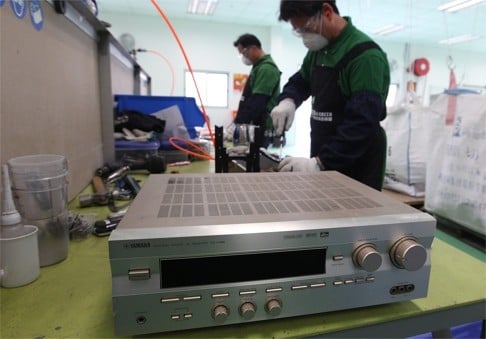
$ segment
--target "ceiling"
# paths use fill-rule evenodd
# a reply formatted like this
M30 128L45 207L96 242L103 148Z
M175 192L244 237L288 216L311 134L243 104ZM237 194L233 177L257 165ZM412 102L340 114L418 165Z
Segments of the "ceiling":
M438 6L447 1L443 0L336 0L342 16L351 16L355 25L363 31L376 38L373 34L378 29L391 24L404 24L407 29L385 36L381 36L378 40L439 46L438 41L460 35L469 34L481 35L483 39L454 45L450 45L450 49L466 50L474 52L486 53L486 1L475 7L463 10L459 12L445 14L437 10ZM271 26L283 25L290 28L289 24L278 21L279 0L219 0L214 15L205 17L186 13L188 0L156 0L158 4L170 19L184 19L210 21L214 23L243 24ZM102 20L104 14L126 13L155 16L159 15L150 0L98 0L99 16Z

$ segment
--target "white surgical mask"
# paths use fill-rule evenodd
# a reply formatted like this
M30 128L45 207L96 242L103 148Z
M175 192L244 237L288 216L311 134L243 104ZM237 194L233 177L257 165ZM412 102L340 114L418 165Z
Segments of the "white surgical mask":
M241 55L241 59L242 61L245 65L250 66L252 65L252 61L250 59L243 55Z
M319 15L319 35L318 33L310 32L303 32L302 34L303 44L311 51L317 51L323 48L329 44L329 40L326 38L322 36L322 17L323 16Z
M323 48L329 44L329 43L328 39L319 34L315 33L302 33L302 37L303 43L310 51L317 51Z

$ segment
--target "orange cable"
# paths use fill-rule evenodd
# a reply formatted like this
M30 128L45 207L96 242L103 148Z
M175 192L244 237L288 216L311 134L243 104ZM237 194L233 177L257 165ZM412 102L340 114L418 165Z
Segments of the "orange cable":
M210 125L209 118L202 100L199 89L197 85L193 70L189 60L182 43L175 29L167 16L155 0L151 0L151 2L162 17L168 26L174 37L182 53L185 60L187 66L191 74L202 108L204 118L207 125L211 140L215 146L215 138Z
M146 53L147 52L158 55L160 57L166 62L169 67L171 74L172 80L171 84L171 88L170 95L172 96L174 92L175 78L175 73L172 65L168 59L167 57L166 57L161 53L155 50L146 49Z
M174 136L169 138L169 142L173 147L190 155L206 160L214 160L214 157L202 147L199 145L189 140L182 138ZM176 141L179 141L185 143L191 147L194 151L189 150L182 147L177 144Z

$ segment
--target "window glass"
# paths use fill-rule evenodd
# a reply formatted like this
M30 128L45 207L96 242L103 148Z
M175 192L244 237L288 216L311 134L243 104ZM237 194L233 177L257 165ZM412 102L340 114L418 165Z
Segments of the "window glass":
M222 72L194 71L194 77L205 107L211 107L228 108L228 102L229 74ZM185 96L195 98L198 105L201 105L200 101L191 73L186 70L185 73Z

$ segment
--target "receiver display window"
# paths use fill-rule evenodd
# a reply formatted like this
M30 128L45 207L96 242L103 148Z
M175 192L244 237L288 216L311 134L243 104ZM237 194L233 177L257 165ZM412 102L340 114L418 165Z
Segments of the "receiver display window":
M239 282L294 277L312 275L325 274L325 261L326 249L311 249L305 250L235 255L193 258L167 259L160 259L161 271L161 288L170 288L203 285L219 284Z

